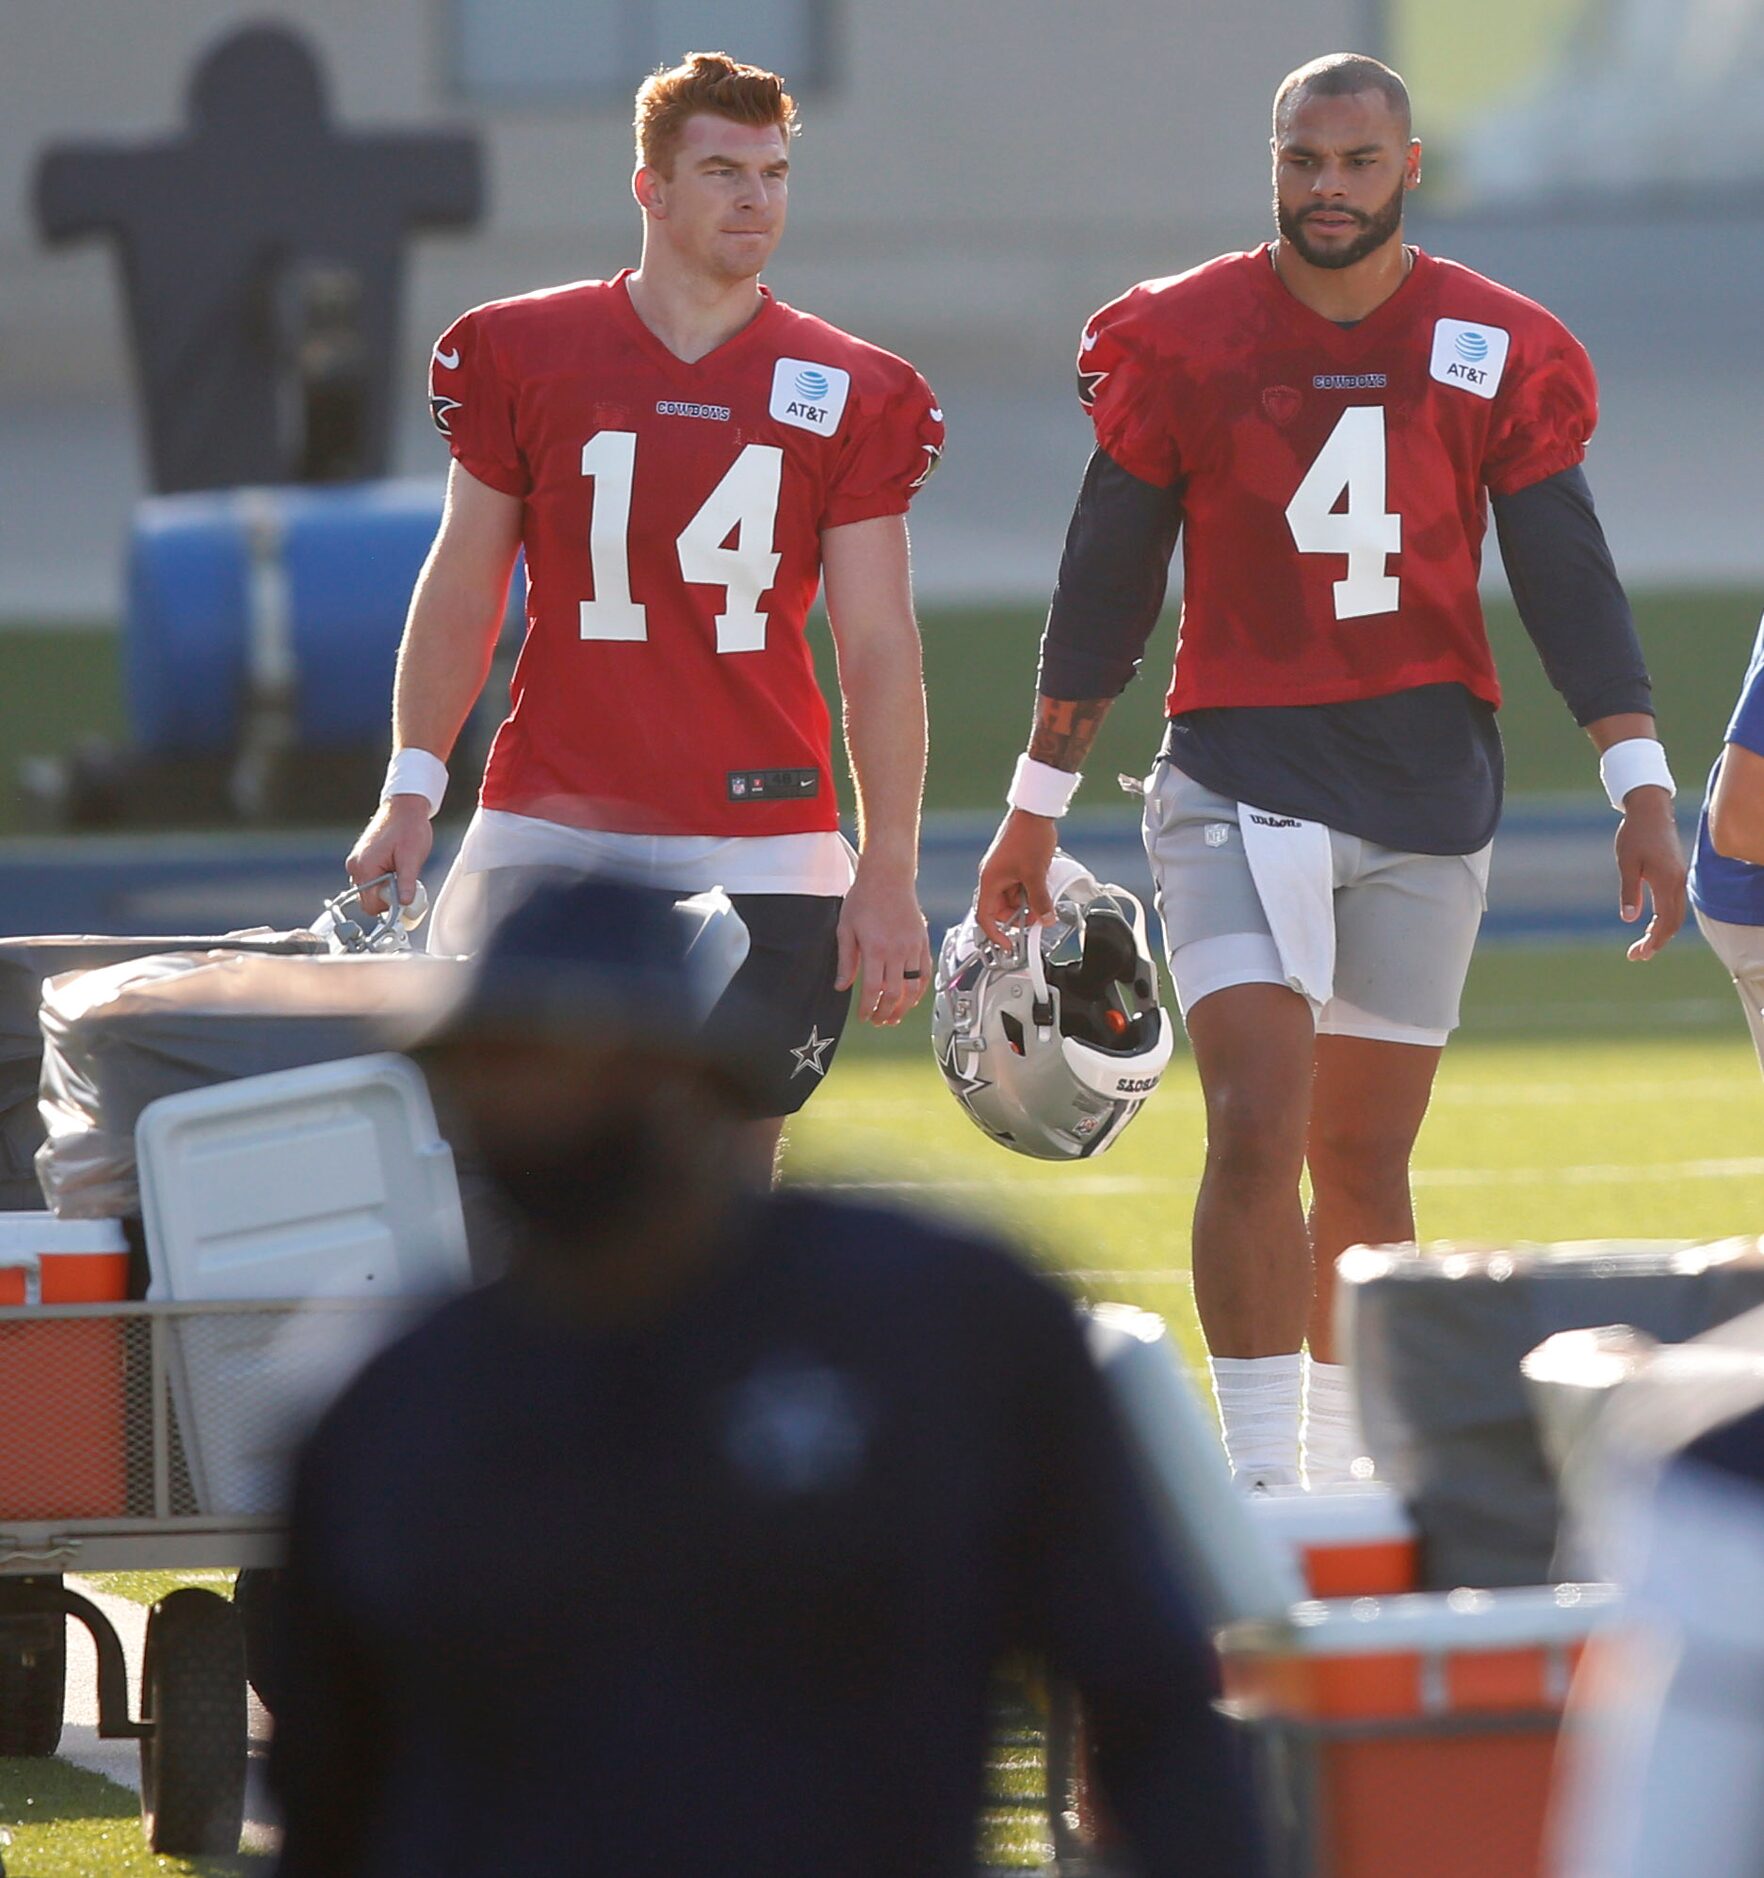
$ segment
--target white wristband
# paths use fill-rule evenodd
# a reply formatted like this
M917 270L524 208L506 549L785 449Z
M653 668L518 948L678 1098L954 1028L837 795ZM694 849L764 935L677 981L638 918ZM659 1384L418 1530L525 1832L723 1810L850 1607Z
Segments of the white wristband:
M1625 799L1630 791L1640 786L1660 786L1672 797L1677 791L1670 771L1662 743L1653 738L1631 738L1613 744L1601 754L1600 775L1612 807L1620 813L1625 811Z
M1050 818L1059 818L1065 814L1082 779L1080 774L1065 771L1024 754L1019 756L1006 798L1008 805L1016 809Z
M395 749L388 765L380 799L383 803L398 795L413 794L426 798L431 819L437 813L443 801L448 781L448 771L444 762L431 752L417 747Z

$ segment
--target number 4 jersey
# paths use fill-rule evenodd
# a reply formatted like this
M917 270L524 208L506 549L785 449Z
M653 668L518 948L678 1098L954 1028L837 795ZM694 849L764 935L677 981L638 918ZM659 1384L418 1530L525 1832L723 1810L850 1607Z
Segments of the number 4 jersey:
M827 706L817 685L803 628L820 580L823 530L904 511L939 459L943 421L925 381L905 362L770 297L745 329L694 364L678 360L636 315L622 274L489 304L466 314L441 337L431 365L431 407L455 458L477 480L523 501L527 632L483 784L482 805L575 825L631 833L765 836L835 829Z
M1461 266L1419 253L1401 287L1364 320L1342 327L1303 305L1280 282L1267 247L1136 287L1093 317L1080 342L1079 387L1103 451L1136 478L1180 491L1184 517L1184 597L1169 714L1214 706L1333 704L1454 680L1493 706L1501 698L1477 594L1488 494L1507 495L1580 463L1597 418L1595 375L1581 344L1541 306Z

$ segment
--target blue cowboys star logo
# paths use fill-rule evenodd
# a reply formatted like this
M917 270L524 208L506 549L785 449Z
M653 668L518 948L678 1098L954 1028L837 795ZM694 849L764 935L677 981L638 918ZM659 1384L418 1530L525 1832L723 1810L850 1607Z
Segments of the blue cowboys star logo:
M990 1081L973 1073L963 1071L958 1062L958 1040L952 1034L947 1048L939 1062L947 1083L958 1096L971 1095L991 1086Z
M811 1069L819 1076L825 1077L826 1069L823 1060L825 1053L831 1049L836 1041L834 1036L823 1038L818 1034L818 1026L812 1025L810 1036L803 1046L790 1050L796 1064L791 1073L792 1078L806 1069Z

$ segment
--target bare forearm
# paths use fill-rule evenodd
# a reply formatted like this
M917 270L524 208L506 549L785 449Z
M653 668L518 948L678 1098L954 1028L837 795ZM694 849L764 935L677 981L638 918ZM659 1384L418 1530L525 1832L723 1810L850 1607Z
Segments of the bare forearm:
M395 742L400 748L418 747L446 760L488 674L508 595L510 576L521 539L523 508L519 499L479 482L456 462L451 469L441 527L416 583L399 654L394 693L393 725Z
M393 700L393 738L398 747L418 747L447 759L488 675L500 626L505 580L500 593L487 583L460 579L432 559L418 580L399 653Z
M1032 759L1069 772L1079 771L1112 704L1113 699L1067 700L1042 696L1037 699L1036 716L1027 752Z
M865 858L891 858L909 867L916 866L927 744L926 710L917 632L896 634L848 652L841 657L841 684L845 700L845 739L858 800L860 847Z
M905 517L889 515L827 530L822 539L826 602L837 653L848 753L858 798L862 856L870 864L887 859L911 872L916 871L919 815L926 761L926 722L921 645L912 602Z
M1637 738L1657 739L1658 733L1655 718L1649 713L1634 712L1609 715L1589 722L1585 727L1588 736L1601 754L1615 744Z

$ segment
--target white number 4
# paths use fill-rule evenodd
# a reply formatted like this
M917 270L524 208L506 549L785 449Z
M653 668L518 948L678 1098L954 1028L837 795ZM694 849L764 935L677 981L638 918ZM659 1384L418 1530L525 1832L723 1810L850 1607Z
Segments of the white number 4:
M1284 512L1299 553L1346 556L1346 575L1332 584L1336 619L1349 619L1396 611L1399 593L1398 577L1385 573L1386 557L1401 550L1402 521L1400 515L1386 511L1386 437L1384 409L1376 405L1346 408ZM1345 509L1336 509L1345 491Z
M768 620L757 604L774 581L781 558L774 545L783 453L778 446L747 444L675 542L682 578L689 583L724 587L725 605L715 618L718 654L764 650ZM594 598L580 602L580 635L583 640L641 642L648 639L646 608L631 596L628 540L637 445L636 433L610 430L597 433L582 449L581 473L595 482L589 545Z

